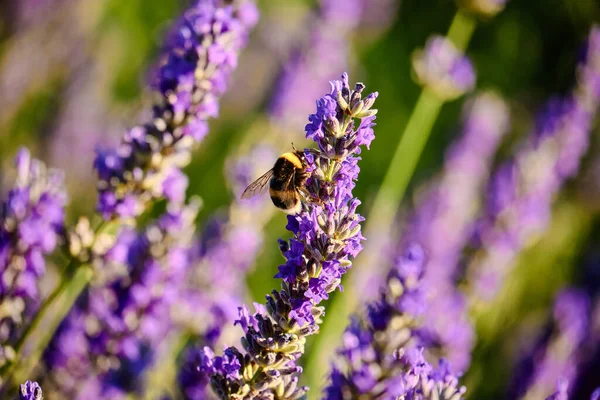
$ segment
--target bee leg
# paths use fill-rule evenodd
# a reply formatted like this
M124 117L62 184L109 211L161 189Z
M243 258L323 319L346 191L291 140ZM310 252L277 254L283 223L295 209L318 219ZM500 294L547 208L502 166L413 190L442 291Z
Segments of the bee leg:
M323 201L319 198L315 196L314 196L307 191L306 188L302 188L298 190L305 202L310 203L312 203L322 205Z

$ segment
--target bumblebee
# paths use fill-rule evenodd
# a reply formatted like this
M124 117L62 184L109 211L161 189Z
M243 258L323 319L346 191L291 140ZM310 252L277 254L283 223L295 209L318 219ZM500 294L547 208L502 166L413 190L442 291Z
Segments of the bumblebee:
M273 168L264 174L248 186L241 195L241 199L248 199L258 194L263 192L269 187L270 196L273 203L276 207L289 214L296 214L302 210L301 193L304 193L304 186L309 176L306 170L307 165L304 153L294 148L294 152L287 152L281 155L277 160Z

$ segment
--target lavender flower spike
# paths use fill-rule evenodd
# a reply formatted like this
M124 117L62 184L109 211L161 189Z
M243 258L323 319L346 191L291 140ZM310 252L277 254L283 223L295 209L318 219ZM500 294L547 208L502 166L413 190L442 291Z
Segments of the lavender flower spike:
M269 108L269 114L278 125L290 129L294 129L302 123L305 113L309 113L313 106L313 99L320 96L323 84L327 83L331 76L345 70L349 64L349 53L350 43L348 38L359 24L365 8L369 8L366 0L320 0L314 16L310 21L309 43L299 48L294 49L278 80L276 89Z
M156 360L157 350L167 335L174 330L174 310L180 299L179 291L183 284L189 264L191 244L195 227L198 204L192 202L181 208L169 210L156 221L139 233L128 227L121 230L113 247L96 263L100 271L96 275L97 280L80 297L76 305L61 325L43 356L60 398L74 398L115 399L125 397L125 393L140 390L141 382L132 376L138 376Z
M20 329L35 312L39 304L38 279L45 274L45 265L44 256L54 251L64 231L64 209L67 199L63 184L63 174L54 170L47 170L42 162L32 158L28 150L21 149L15 159L17 174L15 185L2 205L0 233L0 304L2 304L0 316L0 367L15 354L11 347L18 338Z
M417 50L413 56L413 68L417 82L433 91L440 99L445 101L452 100L460 96L474 88L476 76L471 63L469 59L457 49L451 41L444 37L437 35L433 35L427 42L423 50Z
M516 371L510 398L527 400L540 399L552 394L552 388L559 384L558 392L564 395L558 395L557 399L567 398L570 391L569 383L573 382L577 375L578 366L582 355L580 351L583 343L588 334L590 323L589 317L591 308L589 296L583 291L572 289L560 292L555 301L553 316L554 323L551 336L545 335L540 342L533 350L521 363Z
M502 165L492 179L486 213L479 223L476 238L482 248L480 256L475 258L468 269L468 279L472 284L472 302L489 301L496 295L505 277L510 270L518 253L531 239L544 230L550 219L553 198L567 179L576 174L581 160L587 149L594 118L598 111L600 100L600 28L595 26L589 36L585 60L578 68L577 83L570 97L550 101L545 112L540 115L536 128L531 134L528 142L518 151L513 160Z
M166 198L169 202L181 204L185 197L187 178L179 169L189 163L193 146L204 138L208 131L207 119L218 115L218 99L225 91L231 74L237 63L237 55L246 42L248 31L257 21L257 11L253 3L243 0L233 2L222 0L200 0L186 12L168 40L163 59L157 70L153 84L157 97L153 110L153 121L133 128L126 133L119 147L115 150L99 152L94 165L99 177L99 198L98 209L105 218L125 217L135 217L143 212L148 201L154 198Z
M243 308L238 322L245 332L242 342L246 355L234 347L226 348L224 356L215 356L207 347L201 369L210 375L214 392L222 399L295 399L301 397L308 389L296 386L301 368L296 365L296 360L303 354L306 336L317 334L324 310L319 303L340 286L342 276L352 264L352 260L362 249L361 216L355 213L360 201L351 195L359 172L358 165L360 146L368 147L374 138L373 128L376 111L371 108L378 93L373 93L361 100L364 85L358 83L352 91L348 84L348 76L344 74L341 81L331 81L331 92L317 101L317 112L309 117L309 123L306 127L306 137L317 142L318 148L304 151L310 177L306 186L307 194L303 209L300 213L289 217L287 227L295 236L288 241L280 241L280 247L287 262L280 266L277 277L282 278L282 289L268 294L266 307L259 307L252 316Z
M397 260L387 279L387 289L382 291L380 300L369 305L367 315L362 318L355 317L344 334L343 345L338 351L341 361L341 366L334 366L330 378L330 382L325 391L325 400L347 400L359 398L408 399L462 399L466 389L458 385L458 378L451 373L449 366L443 359L436 369L426 361L415 330L426 307L426 294L421 286L425 253L419 245L414 244L407 247L404 253Z
M19 392L19 400L43 400L43 395L41 387L39 386L37 382L26 381L25 383L20 385Z

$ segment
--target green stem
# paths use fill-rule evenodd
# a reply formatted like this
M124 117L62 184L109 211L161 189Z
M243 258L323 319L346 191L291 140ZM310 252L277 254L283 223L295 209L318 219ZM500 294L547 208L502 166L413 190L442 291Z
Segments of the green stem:
M61 281L58 286L54 289L41 306L31 322L25 329L22 335L16 343L14 348L16 356L15 360L18 359L22 350L24 344L32 331L36 330L43 318L43 317L49 308L63 292L66 288L73 275L78 264L72 259L66 268L65 274L61 279Z
M447 33L447 38L453 42L457 48L464 51L467 48L473 33L476 26L476 20L459 9L456 14Z
M385 238L389 237L398 207L401 202L442 106L443 102L431 90L423 88L398 144L378 192L369 211L364 230L367 238ZM325 320L305 369L309 386L317 389L324 381L326 372L335 349L335 345L342 334L350 315L356 308L360 296L352 293L353 283L347 285L343 296L336 295L329 306L328 315L335 316L334 319ZM476 20L459 10L456 14L446 36L461 50L466 49L476 26ZM367 268L378 264L383 250L380 245L386 240L370 240L368 245L359 257L353 270ZM318 389L310 392L320 393Z
M14 364L16 365L13 382L22 382L29 378L31 373L38 363L45 349L53 337L55 332L59 325L71 309L76 300L92 278L93 273L90 267L86 265L84 266L79 266L72 279L68 280L66 284L62 281L60 286L61 290L54 290L58 293L52 302L46 302L47 305L45 309L51 311L42 315L39 320L44 322L44 328L37 339L30 337L31 347L34 349L30 355L19 364Z
M88 284L92 277L91 269L86 265L82 265L75 259L71 259L64 272L58 285L45 300L14 346L15 356L14 361L6 365L0 370L0 374L5 382L9 383L16 371L19 371L19 376L28 376L39 360L43 351L51 339L58 326L70 309L75 300ZM101 221L94 231L98 235L115 228L118 224ZM34 348L32 354L25 360L21 360L21 356L25 347ZM39 327L44 320L43 329ZM40 337L36 344L35 337ZM24 363L25 367L19 365Z

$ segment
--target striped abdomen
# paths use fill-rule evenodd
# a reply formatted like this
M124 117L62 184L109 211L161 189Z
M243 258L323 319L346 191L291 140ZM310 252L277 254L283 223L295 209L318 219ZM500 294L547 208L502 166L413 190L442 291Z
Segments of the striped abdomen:
M299 151L293 152L285 153L278 158L273 169L273 176L270 182L270 194L273 204L277 207L288 213L293 214L298 213L301 209L301 203L298 189L304 185L309 175L304 171L305 167L302 161L303 153Z

